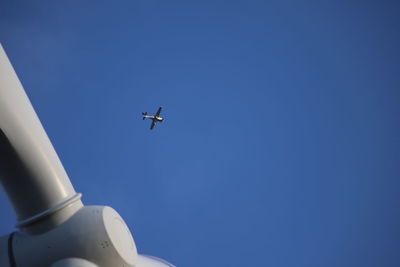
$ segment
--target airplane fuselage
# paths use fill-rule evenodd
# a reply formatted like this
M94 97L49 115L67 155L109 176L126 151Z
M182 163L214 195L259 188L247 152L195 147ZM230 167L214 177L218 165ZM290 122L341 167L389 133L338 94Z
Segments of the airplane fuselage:
M164 119L162 117L156 116L145 115L144 117L152 120L158 122L162 122Z

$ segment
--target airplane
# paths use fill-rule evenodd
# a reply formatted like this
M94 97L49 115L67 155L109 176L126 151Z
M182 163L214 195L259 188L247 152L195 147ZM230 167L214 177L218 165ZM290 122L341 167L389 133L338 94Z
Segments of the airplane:
M163 122L164 120L165 119L159 116L161 112L162 108L163 107L159 107L159 108L154 116L148 115L148 113L146 112L142 112L143 120L145 120L147 118L151 119L152 121L150 128L152 130L158 121L159 122Z

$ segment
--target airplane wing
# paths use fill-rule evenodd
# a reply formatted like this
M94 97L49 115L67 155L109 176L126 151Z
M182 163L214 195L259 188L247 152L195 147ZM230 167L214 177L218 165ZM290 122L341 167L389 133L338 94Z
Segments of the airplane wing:
M152 121L150 128L152 130L154 127L156 123L155 121Z
M161 112L162 108L163 107L159 107L159 110L158 108L157 112L155 116L159 116Z

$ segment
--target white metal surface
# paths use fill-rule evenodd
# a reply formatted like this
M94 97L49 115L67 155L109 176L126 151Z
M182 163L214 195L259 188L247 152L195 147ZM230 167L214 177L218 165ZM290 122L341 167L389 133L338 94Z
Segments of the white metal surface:
M137 263L136 263L135 267L174 267L176 266L163 260L152 256L146 255L138 255Z
M59 260L73 257L86 259L99 266L134 266L137 255L136 247L130 232L123 220L115 210L109 207L99 206L85 206L78 211L68 220L59 226L45 233L38 235L32 235L21 232L16 233L13 242L13 249L17 267L49 266Z
M18 225L22 227L30 224L50 214L67 206L74 201L79 201L80 195L76 193L54 149L41 124L26 94L1 45L0 46L0 171L0 180L12 204L18 219Z

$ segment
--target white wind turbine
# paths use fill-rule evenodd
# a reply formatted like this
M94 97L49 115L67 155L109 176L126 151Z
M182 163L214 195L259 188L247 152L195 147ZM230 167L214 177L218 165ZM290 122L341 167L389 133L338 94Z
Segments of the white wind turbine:
M17 226L19 230L8 235L0 237L0 266L6 267L151 267L174 266L157 258L138 254L135 243L129 230L123 219L113 208L106 206L85 206L81 200L81 194L75 191L67 175L26 94L1 45L0 46L0 182L12 205L17 217Z

